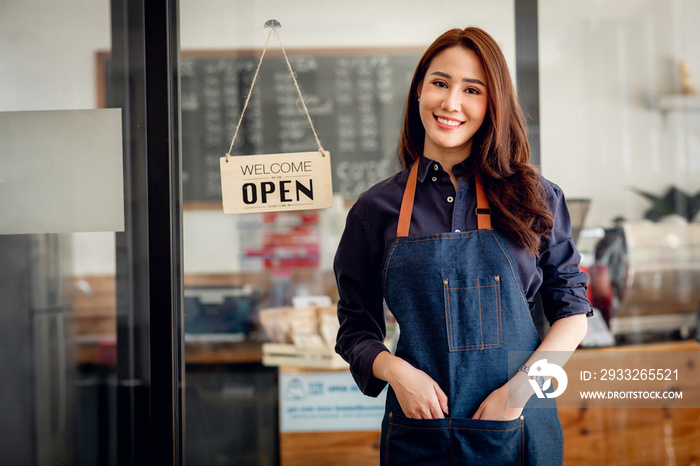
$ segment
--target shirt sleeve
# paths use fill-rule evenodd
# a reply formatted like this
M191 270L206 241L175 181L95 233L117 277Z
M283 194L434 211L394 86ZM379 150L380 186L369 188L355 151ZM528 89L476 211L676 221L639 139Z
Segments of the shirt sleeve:
M554 226L548 237L544 239L543 249L539 259L539 266L542 272L543 280L539 290L542 300L545 316L552 325L556 320L578 314L592 315L591 305L586 296L588 277L579 267L581 257L575 247L571 234L571 220L563 192L557 185L543 180L548 200L554 219Z
M373 376L372 365L376 356L387 349L383 342L386 334L386 330L381 283L382 251L379 241L371 236L371 231L360 214L356 203L348 214L346 225L337 250L334 262L334 268L339 296L338 308L339 328L335 351L349 363L351 373L359 388L364 394L375 397L379 395L387 383Z

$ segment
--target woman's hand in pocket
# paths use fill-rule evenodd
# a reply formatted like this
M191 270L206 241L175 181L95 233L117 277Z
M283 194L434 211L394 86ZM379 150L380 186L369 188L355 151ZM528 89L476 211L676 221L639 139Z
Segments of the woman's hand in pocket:
M446 395L436 382L426 373L416 368L406 361L383 351L375 360L373 367L373 372L375 376L388 382L392 386L403 412L406 417L418 419L435 419L444 418L448 411L448 400Z
M482 402L474 415L472 419L488 420L507 421L516 419L522 414L522 407L508 407L508 384L506 384L495 390Z

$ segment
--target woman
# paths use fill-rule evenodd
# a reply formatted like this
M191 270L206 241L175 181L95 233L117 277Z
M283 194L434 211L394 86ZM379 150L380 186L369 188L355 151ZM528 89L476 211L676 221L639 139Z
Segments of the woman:
M334 264L339 293L338 313L340 322L336 350L350 365L350 370L363 393L375 397L389 384L385 416L382 425L381 464L560 464L562 460L562 432L553 398L534 398L528 369L545 354L570 354L584 337L590 305L585 296L586 276L577 268L580 258L572 242L569 216L562 191L528 166L529 154L524 123L504 57L495 41L482 29L448 30L429 47L418 64L409 92L398 154L407 169L367 190L350 210ZM535 292L540 291L547 317L552 325L546 337L540 342L530 314ZM384 345L385 330L383 298L399 323L401 334L394 356Z

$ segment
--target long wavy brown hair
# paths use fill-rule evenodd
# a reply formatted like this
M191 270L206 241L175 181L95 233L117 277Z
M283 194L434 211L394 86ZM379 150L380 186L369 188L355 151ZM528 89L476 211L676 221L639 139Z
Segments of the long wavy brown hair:
M488 110L482 126L473 137L471 153L465 163L470 174L477 174L482 178L492 211L492 222L495 228L538 256L542 238L552 230L553 217L536 169L528 163L530 155L524 117L513 86L505 58L494 39L482 29L471 27L464 29L452 29L439 36L423 55L418 64L410 86L399 144L399 159L406 168L422 154L424 148L425 130L420 118L417 98L419 89L432 59L444 49L459 46L472 50L479 56L487 78Z

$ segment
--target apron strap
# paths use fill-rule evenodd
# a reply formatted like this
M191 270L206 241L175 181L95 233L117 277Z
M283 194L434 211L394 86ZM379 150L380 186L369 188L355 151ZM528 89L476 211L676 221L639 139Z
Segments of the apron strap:
M417 158L414 162L412 166L404 193L400 210L397 232L397 237L407 237L409 233L410 225L417 181L418 165L421 158Z
M406 187L404 193L400 210L397 231L397 238L409 236L410 224L416 189L419 159L416 159L412 165ZM478 229L492 229L491 222L489 202L482 184L480 177L476 176L475 178L477 202L476 212Z
M477 204L476 210L478 230L487 229L492 229L491 222L491 212L488 200L480 176L475 177Z

